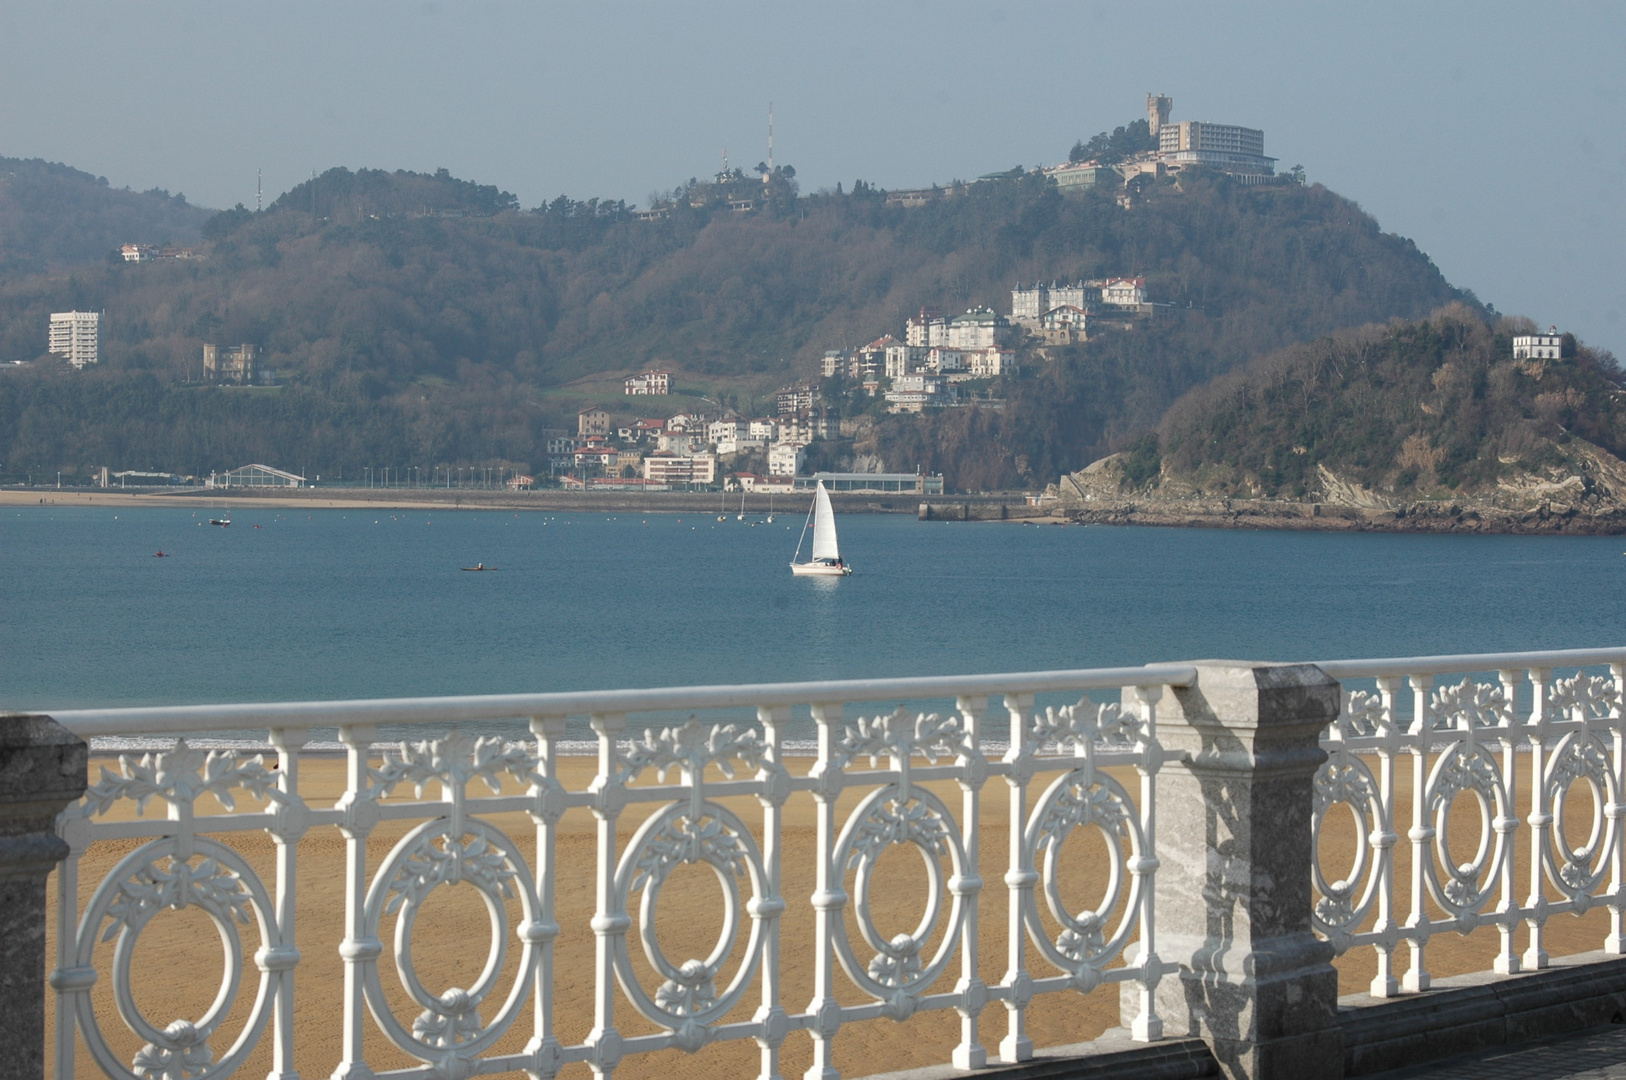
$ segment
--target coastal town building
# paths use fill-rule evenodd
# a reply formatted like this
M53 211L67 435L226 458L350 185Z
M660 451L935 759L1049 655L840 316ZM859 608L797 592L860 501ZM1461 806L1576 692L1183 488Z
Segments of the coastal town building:
M950 320L946 345L959 349L977 349L1000 346L1008 340L1011 327L1010 321L988 308L974 308Z
M794 476L799 473L805 458L805 447L802 443L788 442L778 442L769 447L767 458L770 476Z
M610 417L607 411L594 405L578 411L578 435L583 437L592 436L608 436L610 429Z
M822 481L827 491L836 492L943 494L943 476L939 474L932 475L901 473L847 473L818 471L807 477L797 476L793 488L798 491L811 491Z
M1101 288L1101 301L1105 304L1118 307L1140 307L1147 303L1146 283L1143 277L1130 278L1120 277L1109 279Z
M891 411L902 413L918 413L927 408L938 407L957 400L958 390L944 375L936 373L921 373L907 375L893 379L892 388L885 393L886 401L891 402Z
M1547 334L1542 333L1515 336L1512 340L1512 354L1514 359L1561 359L1563 342L1562 335L1557 332L1556 327L1550 327Z
M202 366L205 381L247 385L257 381L257 347L247 343L234 346L222 346L206 343L203 347Z
M716 458L708 454L677 454L666 451L658 451L645 457L642 463L644 480L659 484L712 484L716 478Z
M652 370L628 377L624 381L624 394L630 396L653 395L668 395L670 391L670 372Z
M776 394L776 412L782 416L812 410L818 393L812 384L800 384L782 389Z
M51 313L48 336L48 352L70 363L77 369L99 362L99 325L100 313L75 311Z
M1032 327L1038 326L1045 313L1059 307L1068 306L1086 310L1090 293L1099 291L1090 289L1086 282L1079 281L1072 283L1037 283L1025 286L1019 282L1012 291L1012 311L1011 320L1015 323Z
M906 323L906 344L912 347L923 348L949 344L949 319L937 308L928 306L922 308L916 316L912 316Z

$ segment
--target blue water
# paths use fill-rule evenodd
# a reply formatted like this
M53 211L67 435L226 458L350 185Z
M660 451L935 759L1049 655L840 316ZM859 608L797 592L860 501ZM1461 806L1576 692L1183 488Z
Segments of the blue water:
M1621 645L1626 572L1623 539L1373 535L918 522L908 516L842 516L842 549L857 571L850 579L793 579L786 568L802 525L798 514L754 527L709 515L562 515L468 511L236 510L229 530L207 526L207 509L42 507L0 510L0 708L30 709L149 704L484 693L1087 667L1197 658L1298 659ZM476 561L500 568L494 573L461 573Z

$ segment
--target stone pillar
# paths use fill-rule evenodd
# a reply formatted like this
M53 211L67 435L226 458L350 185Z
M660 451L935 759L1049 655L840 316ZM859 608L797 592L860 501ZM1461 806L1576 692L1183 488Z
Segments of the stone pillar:
M0 1077L39 1077L45 1074L44 1015L46 989L46 881L53 867L68 855L68 847L55 833L55 816L84 792L87 782L87 748L83 741L45 715L0 714L0 1015L6 1018L7 1037L0 1040Z
M1336 1079L1343 1075L1342 1035L1336 1017L1338 989L1332 948L1312 934L1312 779L1325 754L1318 745L1320 733L1337 717L1341 697L1338 683L1315 666L1201 662L1192 687L1167 689L1158 707L1159 741L1181 756L1160 774L1157 806L1160 867L1156 880L1158 950L1168 966L1156 994L1167 1037L1203 1037L1230 1080Z

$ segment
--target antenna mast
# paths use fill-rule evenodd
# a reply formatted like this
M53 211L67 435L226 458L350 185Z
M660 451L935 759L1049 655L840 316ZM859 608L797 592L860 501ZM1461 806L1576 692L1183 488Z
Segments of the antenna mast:
M772 173L774 165L773 142L773 129L774 125L773 104L770 100L768 111L768 165L770 174Z
M256 193L256 213L263 211L263 181L262 170L257 169Z

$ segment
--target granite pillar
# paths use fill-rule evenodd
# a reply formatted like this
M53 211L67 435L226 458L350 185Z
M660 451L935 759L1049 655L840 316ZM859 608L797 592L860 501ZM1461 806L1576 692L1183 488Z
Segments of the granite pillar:
M0 1016L6 1017L6 1038L0 1040L0 1077L40 1077L45 1073L44 1014L46 987L46 882L51 871L68 853L68 846L55 834L55 815L85 791L87 780L87 750L84 742L47 716L0 713Z
M1193 686L1167 689L1158 707L1160 741L1180 756L1160 773L1157 810L1160 865L1155 882L1159 952L1168 966L1156 994L1167 1037L1197 1036L1205 1040L1230 1080L1336 1079L1344 1074L1342 1037L1337 1018L1337 980L1331 947L1312 934L1312 779L1325 757L1318 739L1340 710L1340 687L1315 666L1201 662Z

